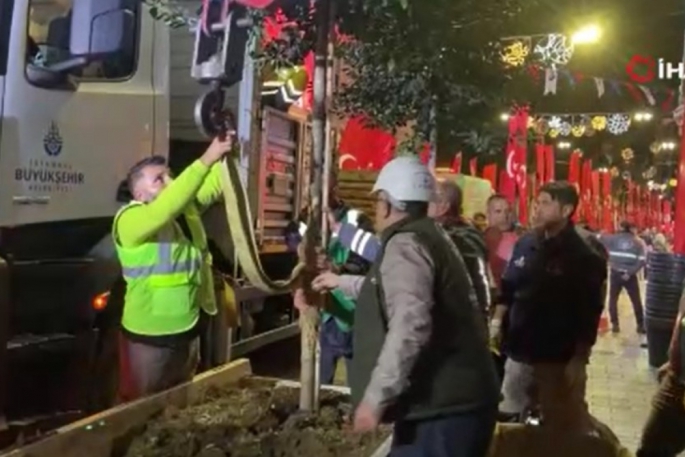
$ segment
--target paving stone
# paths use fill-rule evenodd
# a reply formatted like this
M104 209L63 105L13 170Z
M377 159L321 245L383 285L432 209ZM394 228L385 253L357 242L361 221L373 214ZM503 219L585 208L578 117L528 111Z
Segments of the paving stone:
M642 428L650 410L651 399L657 388L655 373L648 366L646 349L639 347L644 338L634 332L634 319L629 301L624 292L621 297L619 303L620 319L623 330L618 335L607 332L601 334L594 349L588 370L588 384L587 397L591 412L600 420L609 426L619 438L624 446L634 452L639 443Z

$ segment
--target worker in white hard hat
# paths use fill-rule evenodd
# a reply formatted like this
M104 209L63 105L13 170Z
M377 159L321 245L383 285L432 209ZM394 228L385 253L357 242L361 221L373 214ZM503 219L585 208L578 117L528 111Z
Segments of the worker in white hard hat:
M497 378L487 344L487 332L465 264L457 249L437 223L428 217L428 207L434 196L435 178L416 157L400 157L389 162L381 171L373 189L376 200L376 226L382 241L381 251L366 277L322 273L313 282L314 290L324 291L339 288L357 300L354 334L355 355L350 366L349 381L355 407L354 428L361 432L373 430L381 423L395 423L392 456L485 457L494 428L499 394Z

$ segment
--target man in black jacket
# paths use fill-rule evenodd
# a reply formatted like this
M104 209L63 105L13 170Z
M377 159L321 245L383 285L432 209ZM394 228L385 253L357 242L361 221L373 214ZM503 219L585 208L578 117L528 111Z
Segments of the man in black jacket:
M539 405L543 418L543 425L559 430L584 433L592 431L593 425L585 400L587 375L586 368L592 347L596 342L598 323L602 312L606 289L607 267L606 255L589 234L576 228L571 220L578 203L578 195L575 187L566 182L552 182L541 187L537 202L535 230L519 239L503 277L501 302L496 311L496 318L506 318L503 347L510 360L530 368L535 394L532 399L533 406ZM506 378L514 373L505 374L505 385L513 380Z
M483 232L463 219L463 199L462 192L458 185L452 181L440 179L437 183L435 196L429 207L429 216L438 222L448 234L459 250L463 258L474 287L483 315L487 317L491 301L490 293L491 285L489 280L487 263L488 253Z

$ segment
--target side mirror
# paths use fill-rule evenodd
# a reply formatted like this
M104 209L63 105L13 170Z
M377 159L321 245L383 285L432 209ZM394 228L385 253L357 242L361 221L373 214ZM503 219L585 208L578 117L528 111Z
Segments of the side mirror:
M124 7L124 0L73 0L71 18L70 54L74 57L83 57L90 60L123 51L126 45L125 35L132 30L131 26L135 18L134 13Z

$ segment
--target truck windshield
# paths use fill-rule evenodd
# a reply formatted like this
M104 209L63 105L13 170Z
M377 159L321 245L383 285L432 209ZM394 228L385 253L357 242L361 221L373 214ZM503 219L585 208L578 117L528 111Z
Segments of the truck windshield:
M0 0L0 75L4 75L7 71L7 66L10 36L12 15L13 11L14 0Z

